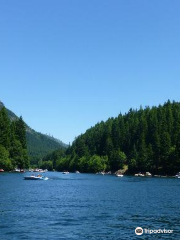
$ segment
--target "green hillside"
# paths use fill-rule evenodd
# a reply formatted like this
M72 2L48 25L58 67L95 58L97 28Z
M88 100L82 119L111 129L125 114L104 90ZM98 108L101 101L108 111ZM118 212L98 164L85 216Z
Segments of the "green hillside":
M106 170L116 171L124 167L128 168L128 173L144 172L148 171L157 174L174 174L180 171L180 103L167 101L164 105L160 105L157 107L148 107L137 110L130 109L128 113L122 114L115 118L110 118L105 122L98 123L93 127L89 129L83 134L76 138L71 147L66 151L66 155L60 153L56 160L56 168L59 170L68 169L71 171L78 170L82 172L94 172ZM47 157L45 161L49 161Z
M36 131L32 129L26 124L26 132L27 148L30 161L31 164L37 164L39 160L49 153L53 152L55 150L60 149L64 149L68 146L59 140L47 135L37 132ZM11 121L17 120L18 118L11 110L7 109L6 108L8 116ZM0 100L0 111L4 106L4 105Z
M30 157L30 160L31 164L37 164L37 162L43 158L43 157L49 153L53 152L54 150L61 149L65 149L68 147L65 144L59 141L59 142L55 139L54 138L35 131L28 127L27 126L26 133L27 143L28 149L28 153Z
M0 169L2 169L6 171L11 170L17 167L21 169L30 167L29 166L29 160L27 151L26 132L26 127L24 122L22 118L21 117L13 121L10 121L6 110L3 106L0 110Z

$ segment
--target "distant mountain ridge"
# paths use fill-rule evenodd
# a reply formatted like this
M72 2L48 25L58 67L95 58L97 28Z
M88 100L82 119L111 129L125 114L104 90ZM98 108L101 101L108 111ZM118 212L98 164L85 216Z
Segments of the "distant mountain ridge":
M58 139L55 138L39 132L37 132L31 128L26 124L26 132L27 144L28 152L30 159L30 163L33 164L37 164L39 160L40 160L46 155L58 149L63 149L67 148L67 145ZM6 108L9 118L12 121L18 119L17 115L13 112L10 110ZM4 103L0 101L0 110L4 107L5 107Z

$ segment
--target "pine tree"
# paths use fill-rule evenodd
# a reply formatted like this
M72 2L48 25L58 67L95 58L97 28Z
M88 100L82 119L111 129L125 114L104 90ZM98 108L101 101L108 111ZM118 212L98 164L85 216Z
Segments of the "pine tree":
M10 144L10 123L9 119L7 115L6 109L3 107L0 112L0 144L6 148L8 151Z
M15 129L17 137L21 144L23 149L26 149L27 148L26 137L26 127L24 122L21 116L16 122L15 125L16 123L16 127Z
M64 165L66 160L69 167L74 170L76 166L83 171L86 172L93 168L92 166L89 168L89 162L94 155L97 161L93 161L99 166L100 158L107 157L107 161L106 165L109 166L110 170L116 171L118 168L123 167L123 164L128 164L129 172L134 173L138 171L151 171L155 174L173 174L177 171L180 171L180 103L167 101L164 105L150 108L146 107L144 110L141 106L140 110L136 110L130 109L128 113L123 115L121 114L116 118L110 118L105 122L101 122L87 130L85 134L83 134L76 139L66 153L66 156L62 161ZM124 153L126 159L122 157Z

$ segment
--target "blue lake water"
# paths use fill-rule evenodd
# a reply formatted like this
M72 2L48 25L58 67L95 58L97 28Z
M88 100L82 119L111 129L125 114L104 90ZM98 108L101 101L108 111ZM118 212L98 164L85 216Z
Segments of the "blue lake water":
M0 240L7 240L26 239L32 240L36 239L47 240L59 239L70 240L75 240L88 239L95 240L138 239L180 239L180 179L170 178L150 178L128 177L119 178L114 176L108 176L89 174L69 174L65 175L57 172L49 172L45 175L51 178L47 181L29 181L23 180L24 176L30 174L0 173ZM168 229L173 230L173 234L144 234L138 237L135 233L135 227L140 227L148 229Z

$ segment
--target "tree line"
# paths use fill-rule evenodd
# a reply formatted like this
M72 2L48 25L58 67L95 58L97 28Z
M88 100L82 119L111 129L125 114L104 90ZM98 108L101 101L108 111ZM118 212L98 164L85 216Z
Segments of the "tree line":
M117 118L110 118L105 122L103 121L98 123L89 129L83 134L76 138L70 147L65 151L56 151L52 154L47 155L43 160L43 165L51 164L51 168L61 171L66 169L70 171L78 170L82 172L115 171L119 169L128 168L128 173L143 172L148 171L157 174L174 174L180 170L180 103L167 101L164 105L160 105L157 107L145 107L143 110L142 106L139 110L130 109L129 112L124 115L120 113Z
M66 148L65 145L61 142L60 141L58 142L52 137L50 137L46 135L35 131L28 127L27 126L26 138L27 142L27 146L30 163L32 165L37 166L38 162L42 160L41 159L49 153L54 151L60 148Z
M21 169L30 167L29 166L29 162L27 150L26 137L26 127L22 117L19 118L13 121L10 121L6 111L5 107L3 107L0 112L0 168L4 169L5 170L11 170L17 167Z

